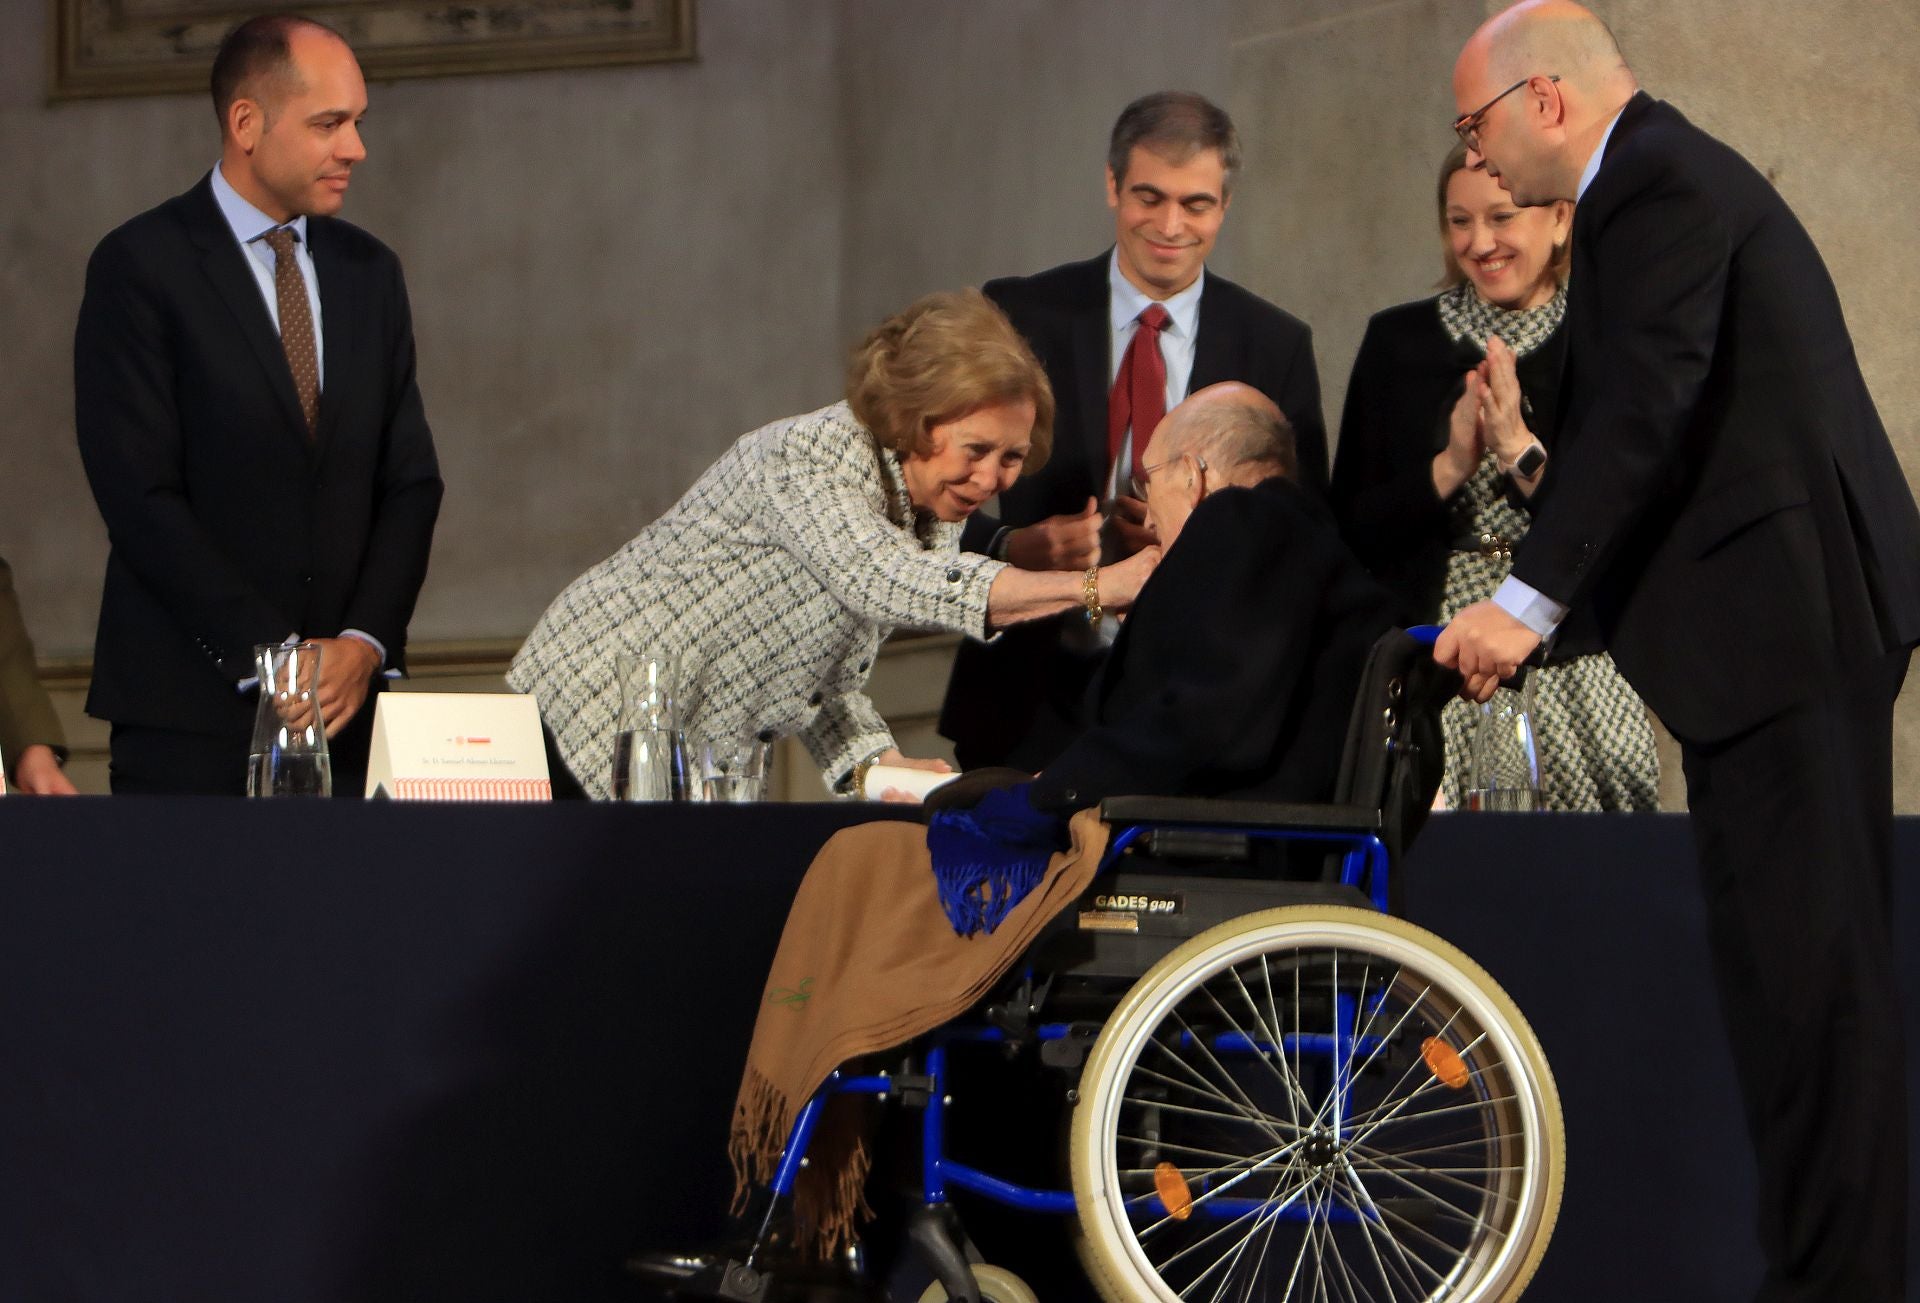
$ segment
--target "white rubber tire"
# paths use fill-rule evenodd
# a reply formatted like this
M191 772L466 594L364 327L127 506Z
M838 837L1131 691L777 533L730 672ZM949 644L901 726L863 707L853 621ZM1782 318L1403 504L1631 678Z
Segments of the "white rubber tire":
M1486 1231L1470 1217L1458 1233L1469 1240L1450 1269L1422 1266L1398 1286L1382 1277L1392 1303L1509 1303L1519 1297L1544 1255L1563 1188L1565 1143L1558 1093L1537 1039L1511 1000L1485 972L1458 949L1423 929L1385 914L1342 906L1297 906L1252 913L1197 935L1164 957L1129 990L1106 1024L1086 1063L1071 1126L1071 1179L1078 1206L1081 1259L1100 1294L1111 1303L1181 1303L1181 1295L1161 1277L1126 1208L1140 1194L1137 1174L1132 1196L1123 1192L1118 1152L1121 1111L1139 1057L1186 996L1204 996L1225 1013L1207 982L1232 972L1244 993L1240 965L1255 963L1266 973L1269 957L1288 957L1300 972L1319 946L1328 955L1351 954L1392 969L1394 989L1421 987L1409 1013L1425 1003L1452 1011L1443 1027L1470 1026L1474 1037L1463 1049L1475 1062L1492 1065L1469 1081L1474 1092L1498 1088L1503 1094L1475 1094L1467 1109L1499 1114L1504 1123L1487 1142L1519 1150L1512 1163L1486 1169L1501 1188L1490 1198L1506 1225ZM1277 1262L1269 1279L1264 1245L1251 1271L1260 1281L1259 1297L1281 1298L1285 1286L1302 1274L1298 1263ZM1415 1159L1389 1154L1371 1169L1386 1184L1408 1173L1436 1182L1454 1180L1444 1167L1422 1172ZM1274 1137L1287 1122L1274 1113L1261 1114ZM1267 1216L1242 1238L1257 1235L1264 1219L1270 1241L1277 1218ZM1302 1254L1317 1247L1313 1236L1301 1232ZM1268 1005L1282 1023L1269 976ZM1376 1009L1384 1005L1389 987L1384 979ZM1300 1146L1299 1139L1276 1146L1276 1153ZM1246 1127L1252 1109L1232 1123ZM1238 1090L1223 1068L1226 1090ZM1422 1080L1416 1094L1434 1089ZM1294 1014L1303 1007L1296 989ZM1284 1051L1274 1057L1284 1071Z

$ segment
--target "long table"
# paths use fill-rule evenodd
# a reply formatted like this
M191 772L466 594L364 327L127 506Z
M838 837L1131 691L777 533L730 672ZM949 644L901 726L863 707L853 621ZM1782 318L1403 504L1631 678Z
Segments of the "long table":
M718 1229L730 1190L723 1137L762 978L794 888L813 852L839 827L897 812L857 805L734 807L462 807L99 798L0 802L0 1299L106 1303L350 1303L633 1298L620 1264L631 1248L694 1244ZM1673 817L1454 816L1433 822L1405 869L1410 916L1459 944L1509 989L1544 1040L1566 1102L1570 1155L1565 1208L1535 1298L1733 1303L1750 1297L1759 1268L1747 1211L1754 1180L1713 1000L1686 823ZM1902 873L1898 935L1920 939L1920 905ZM1920 1043L1920 991L1907 947L1909 1044ZM1901 864L1920 868L1920 820L1898 828Z

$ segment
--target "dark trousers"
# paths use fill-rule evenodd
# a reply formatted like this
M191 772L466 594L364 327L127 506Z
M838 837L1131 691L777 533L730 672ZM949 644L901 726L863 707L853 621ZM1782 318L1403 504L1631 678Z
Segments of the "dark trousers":
M1899 986L1890 928L1892 706L1909 663L1906 651L1828 685L1812 700L1734 740L1709 746L1682 745L1717 981L1759 1174L1758 1230L1768 1266L1758 1303L1904 1303L1908 1148L1906 1088Z
M110 737L110 785L114 795L164 794L245 796L250 734L212 735L115 723ZM358 713L328 744L334 796L356 800L363 796L376 695L370 694Z

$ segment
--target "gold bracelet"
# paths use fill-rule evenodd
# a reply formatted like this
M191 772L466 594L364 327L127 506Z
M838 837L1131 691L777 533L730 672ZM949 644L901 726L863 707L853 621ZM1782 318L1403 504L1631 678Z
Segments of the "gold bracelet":
M1091 625L1097 625L1101 621L1103 610L1098 593L1098 580L1099 568L1097 564L1088 568L1083 577L1083 599L1087 622Z
M872 768L884 753L884 749L869 755L855 764L842 790L858 799L864 799L867 780Z

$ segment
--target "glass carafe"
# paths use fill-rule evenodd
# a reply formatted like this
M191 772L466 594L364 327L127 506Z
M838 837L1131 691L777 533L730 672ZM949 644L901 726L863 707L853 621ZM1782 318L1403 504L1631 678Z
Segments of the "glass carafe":
M1470 810L1497 811L1533 811L1541 808L1539 759L1533 725L1533 696L1530 678L1522 678L1517 687L1500 686L1489 701L1480 705L1472 724L1467 781L1463 794L1463 808Z
M318 694L321 652L316 644L306 642L282 645L258 645L255 649L259 694L249 760L247 791L248 796L331 796L330 759Z
M614 746L612 777L613 799L623 801L661 801L690 799L684 738L679 726L677 709L678 665L671 653L653 652L621 653L616 656L616 675L622 703Z

